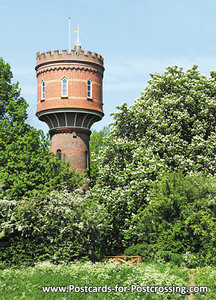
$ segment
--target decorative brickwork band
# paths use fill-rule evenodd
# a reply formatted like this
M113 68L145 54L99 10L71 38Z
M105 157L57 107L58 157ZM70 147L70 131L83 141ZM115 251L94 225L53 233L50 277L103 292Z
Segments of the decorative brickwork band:
M76 134L80 132L84 132L84 133L89 135L89 136L91 135L91 131L87 129L81 128L60 128L58 129L51 129L49 132L49 133L51 137L55 134L60 134L65 133L74 134L75 137L76 135Z
M57 70L82 70L97 73L101 74L103 77L103 70L102 70L99 68L95 68L84 66L68 65L57 65L59 66L54 66L44 67L37 70L37 76L42 73Z

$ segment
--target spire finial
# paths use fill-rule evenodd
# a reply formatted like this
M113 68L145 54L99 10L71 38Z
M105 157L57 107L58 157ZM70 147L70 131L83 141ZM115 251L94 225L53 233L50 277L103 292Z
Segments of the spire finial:
M81 46L79 39L79 26L78 24L75 30L75 31L77 34L76 44L74 45L79 46Z
M75 30L76 34L77 32L77 37L75 45L75 50L77 55L79 55L81 52L81 45L79 39L79 26L78 24Z

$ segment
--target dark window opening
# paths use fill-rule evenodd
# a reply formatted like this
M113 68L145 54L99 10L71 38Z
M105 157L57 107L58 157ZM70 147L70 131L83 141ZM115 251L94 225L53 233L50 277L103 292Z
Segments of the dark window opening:
M88 152L86 150L85 155L85 169L89 168L88 167Z
M87 82L87 98L91 99L92 97L92 83L91 79L88 79Z
M45 98L45 83L46 82L42 81L41 92L41 100L44 100Z
M59 148L57 151L57 157L60 161L61 159L61 150Z

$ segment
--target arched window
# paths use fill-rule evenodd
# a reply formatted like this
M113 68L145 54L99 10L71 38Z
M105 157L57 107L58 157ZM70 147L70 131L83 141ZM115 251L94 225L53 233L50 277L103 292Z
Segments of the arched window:
M87 82L87 98L90 98L91 100L92 96L92 83L91 79L88 79Z
M59 148L57 151L57 156L60 161L61 159L61 150Z
M41 86L41 100L44 100L45 98L45 83L46 82L42 81Z
M67 97L68 95L68 82L67 78L64 77L61 82L61 96L63 97Z

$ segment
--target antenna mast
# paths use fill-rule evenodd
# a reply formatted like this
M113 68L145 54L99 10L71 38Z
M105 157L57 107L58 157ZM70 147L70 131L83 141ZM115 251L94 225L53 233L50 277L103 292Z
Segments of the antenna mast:
M69 53L71 50L71 19L69 16Z

